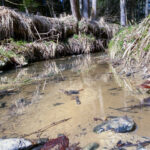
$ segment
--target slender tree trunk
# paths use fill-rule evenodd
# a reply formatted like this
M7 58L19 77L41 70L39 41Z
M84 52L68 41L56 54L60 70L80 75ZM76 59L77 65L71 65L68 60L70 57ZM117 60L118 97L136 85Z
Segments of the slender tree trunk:
M82 6L83 12L83 18L84 16L87 20L89 17L89 0L83 0L83 8Z
M79 7L79 0L70 0L71 7L72 13L72 14L76 19L77 21L81 20L81 17Z
M97 0L92 0L92 18L94 21L97 17Z
M25 12L28 17L29 13L29 12L26 6L25 7Z
M52 13L54 18L56 18L56 15L54 9L54 4L53 0L49 3L51 4Z
M2 0L2 6L4 6L4 0Z
M126 26L126 17L127 19L126 14L126 0L120 0L120 23L122 26Z
M83 0L81 0L82 4L81 15L83 18L83 11L84 7L83 9L84 5Z
M150 1L146 0L145 11L145 17L147 17L149 13L149 9L148 4L149 2Z
M42 0L42 5L46 6L44 5L46 5L46 0Z
M79 0L80 12L80 14L82 14L83 2L83 0Z
M50 16L53 17L55 17L53 6L53 1L49 0L46 0L46 3L48 7Z
M28 17L29 13L28 9L26 5L26 1L24 0L23 1L23 3L26 15L27 15Z

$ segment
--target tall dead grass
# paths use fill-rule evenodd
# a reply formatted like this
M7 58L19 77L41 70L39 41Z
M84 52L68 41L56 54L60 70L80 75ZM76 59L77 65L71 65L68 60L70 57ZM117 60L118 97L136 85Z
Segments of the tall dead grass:
M12 37L18 39L32 40L34 37L33 33L31 29L31 24L32 20L29 18L25 17L25 16L18 13L13 10L12 10L4 7L0 7L0 40L6 39Z
M74 35L75 34L81 33L88 34L92 34L97 37L102 39L108 39L112 38L113 34L112 29L112 25L111 25L107 23L102 19L98 21L92 21L83 19L78 23L72 16L68 16L59 18L52 18L41 16L34 15L30 16L26 16L20 13L8 8L4 7L0 7L0 40L6 39L9 38L19 39L32 41L39 40L54 40L61 41Z
M150 16L149 16L143 20L139 25L131 26L122 30L114 37L110 43L109 48L110 46L110 54L111 58L115 60L117 58L123 60L124 68L126 68L126 70L134 70L134 68L141 68L146 67L150 69L150 28Z

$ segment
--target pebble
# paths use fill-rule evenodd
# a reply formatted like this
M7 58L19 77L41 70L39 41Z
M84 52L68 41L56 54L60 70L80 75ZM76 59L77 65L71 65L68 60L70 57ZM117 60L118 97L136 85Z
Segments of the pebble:
M126 77L132 76L131 75L131 73L129 71L126 75Z
M6 107L6 102L0 102L0 108L2 108Z
M99 148L99 144L95 143L92 143L88 145L84 148L82 149L85 150L95 150Z

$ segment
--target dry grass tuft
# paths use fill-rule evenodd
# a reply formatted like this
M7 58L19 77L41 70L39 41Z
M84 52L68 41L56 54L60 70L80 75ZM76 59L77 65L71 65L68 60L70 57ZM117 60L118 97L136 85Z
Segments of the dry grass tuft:
M149 68L150 58L150 16L146 18L138 25L132 26L124 29L119 32L112 40L109 45L110 49L110 55L112 59L116 59L117 56L118 58L123 60L124 68L126 68L129 70L131 70L135 68L145 67Z
M85 35L77 35L73 37L68 39L68 41L64 42L66 43L60 42L57 43L52 41L48 42L34 42L26 45L26 46L29 51L26 51L24 55L25 55L26 58L28 58L28 61L33 61L42 60L59 57L61 56L74 55L82 54L87 53L85 54L98 51L104 51L104 48L102 42L99 40L95 40L95 38L93 37L89 37Z
M100 40L96 40L96 38L94 36L82 34L78 34L80 35L74 35L74 37L69 39L68 41L70 49L72 49L72 52L76 54L88 53L100 51L104 51L104 47L102 41Z
M0 40L1 40L12 37L18 39L32 40L34 38L31 28L31 19L26 17L25 16L18 13L13 10L3 7L0 7Z
M81 33L88 34L94 34L92 35L98 38L110 40L114 35L115 34L117 33L119 28L118 29L118 25L112 24L108 24L110 23L105 22L104 18L100 18L102 19L99 19L99 21L94 21L83 19L79 22L79 30Z

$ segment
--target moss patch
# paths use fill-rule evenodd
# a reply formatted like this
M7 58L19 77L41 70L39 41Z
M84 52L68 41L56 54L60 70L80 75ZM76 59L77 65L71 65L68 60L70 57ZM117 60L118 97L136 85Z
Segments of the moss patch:
M150 44L148 44L144 49L144 51L148 52L150 49Z

